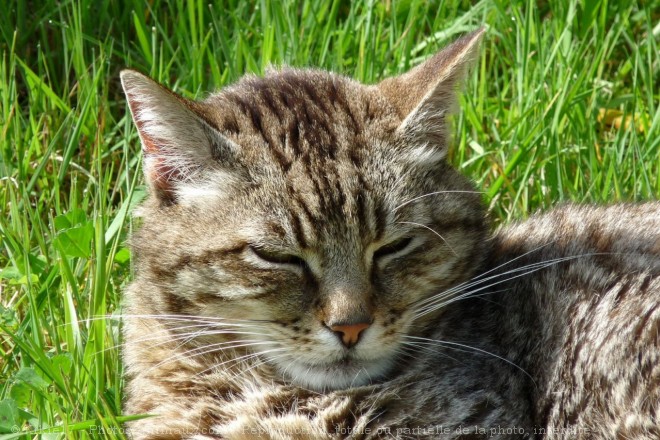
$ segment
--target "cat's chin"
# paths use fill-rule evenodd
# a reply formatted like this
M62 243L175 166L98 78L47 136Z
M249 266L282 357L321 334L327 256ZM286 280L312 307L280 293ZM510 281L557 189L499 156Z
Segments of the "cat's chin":
M367 385L381 378L389 372L393 366L395 359L383 359L367 361L363 361L352 359L346 359L322 364L310 364L296 360L289 363L281 368L283 375L295 385L316 391L323 391L338 390Z

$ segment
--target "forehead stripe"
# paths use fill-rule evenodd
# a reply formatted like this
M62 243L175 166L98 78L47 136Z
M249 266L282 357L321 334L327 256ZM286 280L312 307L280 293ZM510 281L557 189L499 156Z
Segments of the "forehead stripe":
M301 220L296 213L290 212L291 223L291 227L298 243L300 247L304 249L309 247L307 241L305 237L304 231Z

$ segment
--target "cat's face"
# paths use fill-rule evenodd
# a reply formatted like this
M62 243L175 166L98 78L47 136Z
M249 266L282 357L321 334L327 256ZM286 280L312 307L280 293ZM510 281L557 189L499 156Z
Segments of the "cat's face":
M153 304L153 314L200 317L187 325L210 326L184 342L216 363L228 352L255 354L295 384L318 390L362 385L386 374L407 350L408 337L419 334L438 317L438 312L429 313L424 300L467 279L480 261L485 228L479 193L443 160L446 150L445 115L451 104L453 88L479 39L480 31L458 41L415 70L372 87L339 76L320 71L286 69L267 74L265 78L248 77L201 102L191 102L171 93L136 72L124 71L121 77L144 148L145 172L153 193L143 209L144 225L132 241L138 257L138 282L151 287L143 301ZM191 333L178 321L174 321L172 333Z

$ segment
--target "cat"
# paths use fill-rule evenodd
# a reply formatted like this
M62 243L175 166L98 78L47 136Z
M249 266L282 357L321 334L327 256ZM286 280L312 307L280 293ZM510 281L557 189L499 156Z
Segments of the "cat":
M155 414L127 425L133 439L232 439L427 438L450 439L536 438L559 439L660 439L660 204L565 205L492 233L479 190L446 162L448 135L446 118L455 105L456 90L477 52L484 29L465 35L411 71L370 86L324 70L283 68L269 71L264 77L248 76L201 101L186 100L136 71L124 70L120 77L143 148L143 168L151 194L140 210L142 224L131 240L138 271L125 296L124 321L127 414Z

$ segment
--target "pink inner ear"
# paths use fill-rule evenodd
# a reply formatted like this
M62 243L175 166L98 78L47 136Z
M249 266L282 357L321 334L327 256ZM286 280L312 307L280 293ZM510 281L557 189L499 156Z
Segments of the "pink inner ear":
M150 137L146 135L146 131L144 127L144 122L134 117L134 121L139 132L141 136L143 153L148 154L157 154L159 150L156 142ZM131 109L132 115L139 115L139 109L142 104L138 100L134 98L129 100L129 105Z
M145 157L151 157L149 170L145 170L147 179L154 189L160 196L170 200L174 200L174 194L172 182L180 179L181 177L179 170L172 166L167 164L165 159L161 156L160 158L161 149L153 138L146 135L143 129L143 122L137 120L136 124L141 135L143 153Z
M156 190L163 194L173 195L173 187L172 183L181 180L181 174L179 170L172 166L167 164L165 160L161 157L157 157L150 163L152 164L148 173L148 180ZM145 154L149 154L146 151Z
M159 150L157 145L155 141L151 138L145 135L145 131L143 129L143 123L139 121L137 122L138 130L142 135L141 138L142 142L143 152L146 154L157 154Z

